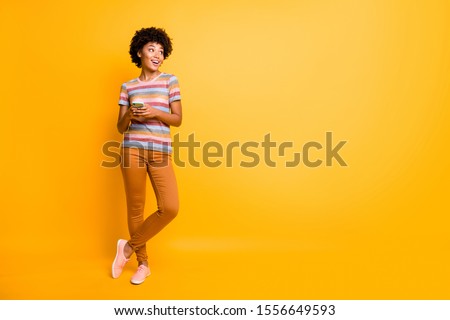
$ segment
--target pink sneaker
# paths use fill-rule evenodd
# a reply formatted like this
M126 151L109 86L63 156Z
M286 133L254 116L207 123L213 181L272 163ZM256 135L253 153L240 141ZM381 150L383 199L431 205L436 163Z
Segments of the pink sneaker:
M125 257L124 252L124 247L127 242L126 240L120 239L119 239L117 243L117 248L116 255L114 261L112 265L112 277L114 278L118 278L121 274L125 265L125 264L130 260Z
M135 274L132 276L131 281L132 284L140 284L144 282L145 280L150 274L151 273L149 268L144 265L140 265L137 270Z

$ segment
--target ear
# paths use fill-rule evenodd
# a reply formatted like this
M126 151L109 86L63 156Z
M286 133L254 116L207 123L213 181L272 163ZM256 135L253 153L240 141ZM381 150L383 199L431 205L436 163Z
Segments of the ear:
M137 55L140 59L141 57L141 51L140 49L137 53Z

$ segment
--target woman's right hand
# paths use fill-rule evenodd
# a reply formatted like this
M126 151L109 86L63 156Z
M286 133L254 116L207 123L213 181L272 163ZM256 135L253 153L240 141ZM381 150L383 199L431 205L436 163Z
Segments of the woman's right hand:
M118 131L122 134L127 130L131 121L131 120L140 121L139 118L134 115L133 111L133 107L126 106L121 104L118 117L117 127Z
M126 116L129 117L130 120L134 120L140 122L146 121L145 120L145 118L136 114L137 108L132 106L128 108Z

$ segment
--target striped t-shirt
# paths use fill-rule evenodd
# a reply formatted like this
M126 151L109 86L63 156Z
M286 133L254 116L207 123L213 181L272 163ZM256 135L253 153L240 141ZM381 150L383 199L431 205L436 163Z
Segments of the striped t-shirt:
M170 113L170 103L174 101L181 100L178 79L173 75L165 73L160 73L160 75L149 81L142 81L136 78L125 83L121 86L119 105L129 106L134 102L142 102L165 112ZM134 147L159 151L167 153L172 153L170 130L170 126L160 120L154 119L148 119L143 122L132 120L128 129L124 134L122 147Z

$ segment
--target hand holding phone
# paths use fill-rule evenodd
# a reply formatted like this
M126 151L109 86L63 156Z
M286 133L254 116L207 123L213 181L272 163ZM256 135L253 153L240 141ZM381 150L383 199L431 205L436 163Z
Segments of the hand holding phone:
M142 102L133 102L132 105L134 107L138 109L139 109L144 107L144 103Z

